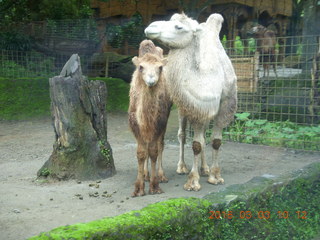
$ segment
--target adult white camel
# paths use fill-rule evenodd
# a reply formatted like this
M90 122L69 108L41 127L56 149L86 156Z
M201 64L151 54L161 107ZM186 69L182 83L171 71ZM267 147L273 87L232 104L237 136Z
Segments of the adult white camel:
M194 130L194 135L192 147L194 155L194 160L192 169L188 176L187 182L184 186L184 190L192 190L197 191L201 189L199 182L200 177L198 168L198 164L201 158L201 174L205 175L209 175L208 182L212 184L224 183L219 164L218 154L222 138L222 131L233 119L237 106L237 87L236 83L237 79L231 62L226 53L220 41L219 36L223 20L222 16L218 14L214 14L210 15L206 22L201 24L183 14L174 14L169 21L157 21L152 23L145 29L145 33L148 38L157 40L170 49L168 56L168 62L166 66L166 78L171 97L179 109L179 127L178 136L180 144L180 157L177 169L177 173L182 174L189 172L184 161L184 146L186 137L185 133L187 121L190 122ZM205 160L205 142L204 133L210 119L214 119L214 124L212 138L212 144L213 152L212 156L213 162L211 167L209 168Z

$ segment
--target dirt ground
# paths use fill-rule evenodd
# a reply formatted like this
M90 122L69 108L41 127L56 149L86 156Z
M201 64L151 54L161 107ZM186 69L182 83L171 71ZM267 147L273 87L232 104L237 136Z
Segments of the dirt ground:
M81 222L86 222L109 216L115 216L133 210L138 210L152 203L178 197L202 197L208 193L218 191L232 184L244 183L253 177L265 174L278 175L300 168L312 162L320 161L319 153L300 152L263 146L250 145L233 143L224 143L221 154L223 173L225 184L216 186L208 184L205 177L201 178L202 189L198 192L188 192L182 189L187 177L175 173L179 152L178 142L176 137L177 129L177 112L172 112L169 122L164 153L164 170L170 182L161 184L164 193L159 195L147 195L143 197L130 198L137 172L137 162L135 158L135 141L127 126L127 117L125 113L113 113L108 115L108 131L109 141L113 149L114 156L117 173L114 177L97 182L91 181L78 182L74 180L66 182L46 183L41 183L36 180L36 172L50 156L54 139L53 129L49 118L45 119L14 122L0 122L0 239L11 240L25 239L56 227ZM189 143L186 147L186 161L190 169L192 163L192 151ZM207 157L211 156L210 146L207 146L206 153Z

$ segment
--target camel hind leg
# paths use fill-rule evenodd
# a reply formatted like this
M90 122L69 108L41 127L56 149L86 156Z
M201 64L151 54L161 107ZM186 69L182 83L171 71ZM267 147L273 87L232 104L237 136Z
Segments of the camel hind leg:
M278 78L277 72L276 69L276 64L274 62L273 67L273 68L275 75L275 77Z
M187 174L189 171L185 163L184 158L184 147L186 140L186 132L187 118L179 113L179 123L178 138L180 146L180 150L179 161L177 165L177 170L175 171L179 174Z
M157 159L158 165L158 176L159 182L165 183L168 182L168 178L166 177L164 173L162 164L162 160L164 145L164 133L159 139L157 145L158 143L158 161Z
M151 162L151 172L149 186L149 193L152 194L157 194L163 193L162 189L159 186L159 182L157 173L156 169L156 165L158 156L158 147L157 142L149 143L148 150Z
M214 127L215 133L212 142L212 149L213 147L212 154L212 165L210 169L210 173L209 175L208 182L212 184L223 184L224 182L224 180L221 175L221 171L219 155L219 150L221 145L222 135L222 128L219 129L217 126L215 129Z
M222 132L224 127L227 127L234 117L233 117L236 112L237 106L237 97L236 88L234 88L233 94L230 94L230 97L223 101L220 106L220 110L214 120L213 134L212 141L212 165L210 169L210 173L209 175L208 182L212 184L223 184L224 180L221 175L221 170L219 154L220 148L222 141Z
M203 151L205 150L203 146L205 145L204 132L205 125L198 125L198 124L194 126L194 139L192 147L194 154L194 160L192 169L189 174L188 177L187 183L184 185L184 189L188 191L198 191L201 189L201 185L199 184L200 174L199 176L198 165L199 161L201 160L202 152Z

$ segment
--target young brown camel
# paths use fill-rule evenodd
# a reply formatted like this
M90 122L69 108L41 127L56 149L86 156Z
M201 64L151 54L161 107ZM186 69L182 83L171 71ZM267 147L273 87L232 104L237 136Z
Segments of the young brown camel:
M276 66L276 51L275 53L276 45L276 35L274 31L268 29L261 25L257 25L251 29L251 33L253 33L255 38L257 42L257 50L260 54L260 61L262 62L264 71L263 76L264 77L266 77L266 73L268 78L269 76L269 65L272 65L276 77L277 77Z
M147 164L149 157L151 161L151 173L149 187L149 194L161 193L163 192L159 186L159 181L163 182L167 181L162 168L162 155L164 144L164 137L170 110L172 103L166 89L166 84L164 76L164 67L167 62L163 57L162 49L156 46L149 40L145 40L140 44L139 57L134 57L132 60L137 69L133 74L130 90L129 118L129 125L137 141L138 173L134 191L132 197L145 195L144 186L144 177L148 178ZM158 171L156 171L156 165L158 159Z

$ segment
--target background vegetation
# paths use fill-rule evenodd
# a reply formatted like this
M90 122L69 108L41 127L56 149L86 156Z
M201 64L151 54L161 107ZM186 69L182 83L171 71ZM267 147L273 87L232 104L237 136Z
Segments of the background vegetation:
M48 78L40 77L36 78L21 78L17 79L7 78L0 78L0 120L19 120L37 117L50 116L50 107L49 84ZM107 111L127 111L129 99L129 84L120 79L112 78L94 78L90 80L100 80L105 82L107 86Z

